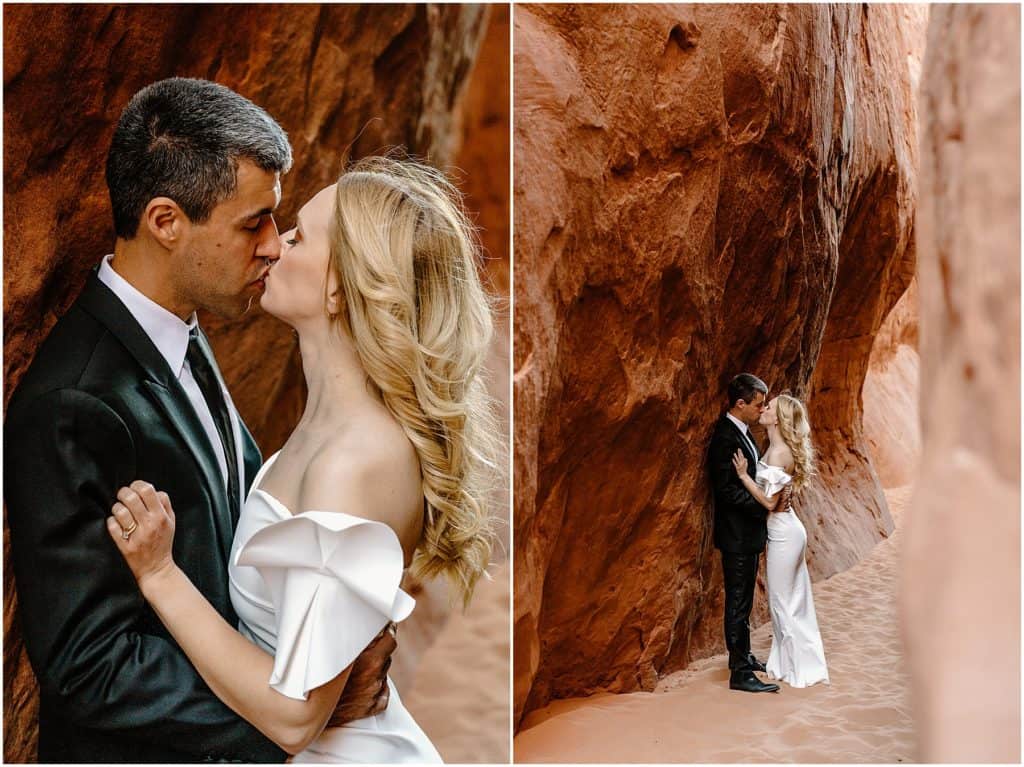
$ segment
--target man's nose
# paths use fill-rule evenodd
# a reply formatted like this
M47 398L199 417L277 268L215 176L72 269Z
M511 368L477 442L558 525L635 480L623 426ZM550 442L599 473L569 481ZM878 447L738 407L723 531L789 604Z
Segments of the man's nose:
M256 253L257 257L266 259L270 262L274 262L280 259L281 255L281 244L276 223L272 217L269 217L269 224L264 227L264 233L258 246Z

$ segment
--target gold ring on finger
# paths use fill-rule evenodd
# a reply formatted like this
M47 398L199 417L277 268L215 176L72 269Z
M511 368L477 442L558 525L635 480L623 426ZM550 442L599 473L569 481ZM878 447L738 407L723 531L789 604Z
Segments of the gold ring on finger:
M123 529L122 534L123 540L128 541L133 532L137 529L138 525L134 518L131 525L129 528Z

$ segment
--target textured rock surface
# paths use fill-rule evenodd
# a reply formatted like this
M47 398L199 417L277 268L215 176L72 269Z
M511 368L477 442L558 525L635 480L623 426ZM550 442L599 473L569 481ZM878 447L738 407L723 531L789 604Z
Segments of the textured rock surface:
M928 34L928 50L921 90L921 169L918 220L923 449L920 477L907 519L903 603L904 627L922 762L1020 762L1020 223L1020 7L1011 5L934 6Z
M919 61L925 18L922 9L885 6L524 6L515 13L515 236L516 260L514 717L558 697L653 687L657 676L720 648L721 570L709 540L709 500L703 454L730 376L745 369L759 373L776 391L788 387L809 398L822 475L798 505L809 532L811 572L818 578L848 567L891 530L891 519L869 459L862 424L861 393L874 335L912 277L915 126L912 63Z
M865 436L874 468L884 488L901 487L912 483L916 475L921 446L918 404L919 370L918 337L918 284L914 281L886 319L875 338L863 391Z
M507 182L493 190L503 171L488 162L507 164L507 135L494 125L507 115L508 98L494 84L493 66L474 68L490 12L474 6L299 6L22 6L4 8L5 382L8 397L54 320L77 294L87 272L112 245L113 237L103 171L106 150L118 114L133 93L145 84L172 75L205 77L226 84L264 107L280 121L292 141L296 162L285 182L279 221L288 222L300 205L336 175L347 152L355 158L397 144L444 167L458 162L465 169L469 205L479 204L479 225L494 260L488 266L492 284L507 292L507 199ZM237 405L266 453L280 446L298 416L304 397L295 344L287 328L265 315L257 313L230 325L203 317ZM4 651L5 759L16 762L34 758L35 685L20 642L10 569L4 583ZM404 670L396 666L396 674L412 677L410 661L440 629L448 612L443 591L432 586L421 597L416 622L403 632ZM491 356L495 381L506 380L508 343L500 337ZM489 156L482 145L471 158L460 148L466 140L501 143ZM469 80L484 78L496 107ZM507 386L494 387L507 408ZM478 95L463 102L467 88Z

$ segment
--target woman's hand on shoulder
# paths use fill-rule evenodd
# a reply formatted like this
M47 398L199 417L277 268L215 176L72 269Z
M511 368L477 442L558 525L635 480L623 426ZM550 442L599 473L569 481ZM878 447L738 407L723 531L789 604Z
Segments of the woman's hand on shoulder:
M113 541L124 558L145 595L147 583L174 570L176 566L173 559L172 548L175 530L175 516L168 494L157 490L148 482L137 480L129 486L121 488L117 494L118 501L112 506L112 514L106 521L108 531Z
M741 449L737 449L732 458L732 462L737 473L740 478L747 476L747 472L748 462Z

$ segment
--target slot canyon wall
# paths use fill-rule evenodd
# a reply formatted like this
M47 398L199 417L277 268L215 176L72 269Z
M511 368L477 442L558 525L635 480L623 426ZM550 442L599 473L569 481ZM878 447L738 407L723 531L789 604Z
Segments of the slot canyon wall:
M5 176L5 397L9 397L42 339L77 294L89 269L112 247L113 234L103 173L106 151L117 118L132 94L150 82L173 75L211 78L238 91L277 117L292 141L296 164L284 180L279 222L288 222L305 200L335 177L346 154L354 159L398 144L442 167L453 166L489 256L485 266L491 286L502 300L508 295L508 9L450 5L334 6L192 6L25 6L4 8ZM297 348L289 329L259 311L233 324L202 316L235 402L266 455L280 447L296 420L305 399ZM7 567L4 582L4 757L9 763L35 760L37 689L20 638L12 573ZM449 611L443 586L411 584L420 606L403 634L393 673L406 691L417 670L417 659L442 631ZM507 426L508 312L501 305L490 371L502 422ZM499 739L502 750L483 761L507 759L507 719ZM487 591L507 606L507 590ZM507 641L507 621L492 628ZM5 525L5 562L9 544Z
M722 411L725 383L744 369L808 399L820 460L818 481L797 503L809 534L809 566L817 579L847 568L893 530L864 428L862 395L875 335L913 279L916 178L915 76L923 51L926 11L918 7L868 5L520 6L515 15L515 335L514 720L556 698L653 688L658 676L721 649L721 573L710 539L710 503L704 456L713 423ZM754 620L768 616L761 596Z
M1020 225L1020 7L1016 5L939 5L932 8L920 100L921 146L918 227L922 449L919 478L906 516L901 606L921 762L1020 763L1021 596L1020 543Z
M884 322L874 340L863 390L864 416L864 430L873 466L883 487L892 488L909 485L915 481L921 447L918 399L920 362L918 348L919 324L918 320L919 302L917 283L915 278Z

